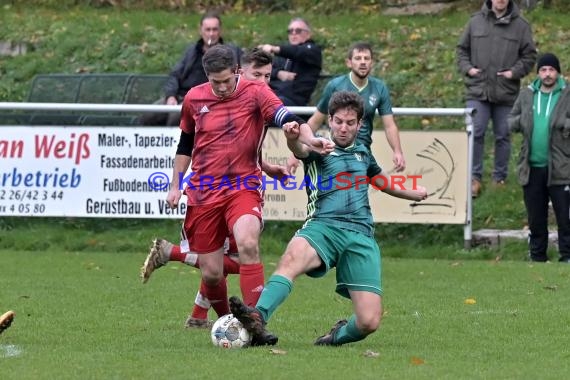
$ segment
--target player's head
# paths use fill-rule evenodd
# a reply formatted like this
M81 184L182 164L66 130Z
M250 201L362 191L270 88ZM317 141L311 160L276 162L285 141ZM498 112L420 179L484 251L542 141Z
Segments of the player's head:
M239 73L249 80L256 81L261 81L268 84L270 80L272 67L272 55L263 51L262 49L254 48L242 55L241 60L241 66Z
M199 33L205 45L209 47L218 44L220 40L221 36L222 21L220 17L217 13L213 12L206 12L202 17L200 21L199 29Z
M236 84L236 77L235 72L237 63L234 51L228 45L215 45L208 49L204 54L202 61L205 72L209 82L215 95L223 98L228 96L235 90Z
M356 42L350 46L346 60L346 64L353 74L362 79L365 79L370 73L372 68L373 62L373 53L372 48L370 44L366 42Z
M328 119L331 132L331 136L336 145L343 148L352 145L355 141L361 125L361 120L364 113L364 104L362 98L356 92L344 91L339 91L332 94L328 107L329 114Z
M301 44L305 42L311 38L311 28L308 22L304 19L299 17L291 20L288 26L287 33L288 31L288 40L291 45L297 45Z

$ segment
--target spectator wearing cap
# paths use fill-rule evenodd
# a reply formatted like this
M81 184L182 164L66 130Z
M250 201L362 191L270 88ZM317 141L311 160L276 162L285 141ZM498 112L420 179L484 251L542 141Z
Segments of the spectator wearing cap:
M560 63L555 54L547 53L539 58L537 66L538 77L526 88L522 89L509 116L508 122L511 130L522 134L523 138L517 169L519 182L523 188L524 201L528 217L529 233L529 257L531 261L544 262L550 260L547 254L548 242L548 205L551 200L558 227L558 248L561 262L570 263L570 120L567 115L570 105L570 91L568 85L562 77Z
M269 53L275 55L271 77L270 86L286 106L306 106L317 84L322 66L322 51L312 38L312 29L308 22L301 18L295 18L290 21L287 31L289 44L279 45L263 44L258 47Z

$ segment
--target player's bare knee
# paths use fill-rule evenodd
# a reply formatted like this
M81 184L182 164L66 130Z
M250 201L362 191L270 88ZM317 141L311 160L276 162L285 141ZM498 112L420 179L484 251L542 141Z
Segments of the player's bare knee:
M281 258L278 264L277 269L277 270L290 272L288 271L290 271L294 268L302 265L299 260L299 259L295 253L290 251L286 251Z
M281 258L277 266L275 273L282 275L288 278L293 279L306 272L314 268L315 265L312 264L311 256L303 251L287 249Z
M209 286L217 286L223 278L223 273L221 272L207 272L209 273L202 272L202 280Z
M370 334L374 332L378 329L380 325L381 317L379 314L370 314L363 316L357 317L357 326L360 331L365 334Z
M238 251L240 256L240 260L259 261L259 256L258 239L254 237L246 237L237 242Z
M279 262L278 269L286 269L296 276L311 270L317 268L322 264L321 260L314 249L309 245L305 239L296 237L291 240Z
M249 239L244 241L239 244L238 245L238 250L241 254L242 252L246 254L248 256L254 255L258 253L258 243L257 239Z

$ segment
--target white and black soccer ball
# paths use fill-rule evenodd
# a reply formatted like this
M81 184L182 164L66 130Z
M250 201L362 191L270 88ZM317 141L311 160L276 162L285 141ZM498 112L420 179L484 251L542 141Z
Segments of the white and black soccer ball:
M231 314L227 314L219 318L213 325L211 332L211 340L214 345L223 348L240 348L249 346L251 342L251 337L248 331L243 326L240 321Z

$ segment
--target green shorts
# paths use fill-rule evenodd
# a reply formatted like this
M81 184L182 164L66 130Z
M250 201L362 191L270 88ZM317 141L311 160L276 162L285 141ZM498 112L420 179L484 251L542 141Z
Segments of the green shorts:
M323 277L331 268L336 267L336 292L345 297L350 299L349 290L366 291L382 295L381 270L381 256L379 247L374 238L360 233L336 227L320 221L310 220L301 229L297 231L296 236L304 238L316 251L324 264L320 267L307 273L309 277Z

